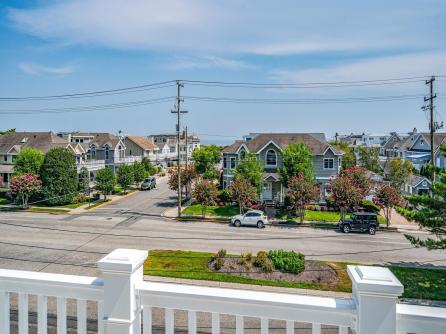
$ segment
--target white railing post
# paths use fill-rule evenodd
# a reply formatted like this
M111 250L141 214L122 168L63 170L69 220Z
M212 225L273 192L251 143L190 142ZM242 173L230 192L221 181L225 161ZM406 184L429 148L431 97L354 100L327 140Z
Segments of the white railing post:
M396 310L397 298L403 293L403 286L389 269L381 267L365 266L348 266L348 273L352 281L352 294L357 306L356 334L395 334L397 329L396 320Z
M104 316L103 321L106 334L133 334L140 333L140 314L141 310L135 290L135 284L143 280L143 265L144 261L147 257L147 251L134 250L130 249L116 249L98 262L98 266L101 270L103 274L104 286Z

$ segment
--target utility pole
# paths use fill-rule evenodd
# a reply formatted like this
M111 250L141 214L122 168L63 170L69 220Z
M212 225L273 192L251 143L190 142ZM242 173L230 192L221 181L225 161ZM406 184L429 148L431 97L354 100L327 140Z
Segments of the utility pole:
M430 112L430 122L429 126L430 132L430 142L431 160L433 168L433 182L435 181L436 175L435 169L436 165L435 157L434 138L434 134L436 130L442 127L434 119L434 100L437 96L433 92L433 84L435 80L435 76L433 76L428 80L424 84L429 85L430 93L429 97L425 97L423 102L430 102L424 109L428 108Z
M181 217L182 196L181 189L181 181L180 158L180 121L180 114L188 112L181 110L180 103L185 100L181 100L181 88L185 86L178 80L176 82L177 87L176 110L171 110L171 113L177 113L177 122L176 126L177 136L177 165L178 187L177 191L178 195L178 217Z

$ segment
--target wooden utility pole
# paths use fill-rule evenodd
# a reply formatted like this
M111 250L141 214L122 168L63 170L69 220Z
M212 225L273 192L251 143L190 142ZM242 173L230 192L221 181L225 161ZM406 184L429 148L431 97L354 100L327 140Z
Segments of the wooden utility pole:
M435 76L433 76L428 80L426 80L426 85L429 85L430 90L430 94L429 97L425 97L424 100L425 102L429 102L429 105L426 107L429 108L430 114L430 122L429 126L430 130L430 142L431 160L433 168L433 182L435 181L436 175L435 169L436 165L435 157L434 136L435 131L439 128L438 124L435 122L434 117L434 99L436 98L436 94L433 93L433 84L435 80Z
M178 181L177 179L178 185L177 193L178 199L178 217L181 217L182 205L181 178L180 155L180 141L181 137L180 130L180 114L188 112L181 110L180 104L183 100L181 98L181 87L185 87L179 80L176 82L177 86L176 110L172 110L171 113L177 113L177 122L176 126L177 138L177 173Z

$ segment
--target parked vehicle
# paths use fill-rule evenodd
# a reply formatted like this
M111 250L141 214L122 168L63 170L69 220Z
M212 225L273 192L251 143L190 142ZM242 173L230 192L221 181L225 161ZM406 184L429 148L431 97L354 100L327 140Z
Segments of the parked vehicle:
M337 225L338 229L345 233L349 233L350 231L367 232L371 235L374 235L379 228L378 218L376 213L362 212L355 212L350 215L350 218L341 219Z
M252 226L256 226L259 228L264 228L267 223L268 225L268 219L266 215L260 210L250 210L245 213L246 214L233 216L231 222L234 226L239 227L242 225Z
M156 178L152 176L147 178L146 178L141 185L141 190L150 190L154 188L156 188Z

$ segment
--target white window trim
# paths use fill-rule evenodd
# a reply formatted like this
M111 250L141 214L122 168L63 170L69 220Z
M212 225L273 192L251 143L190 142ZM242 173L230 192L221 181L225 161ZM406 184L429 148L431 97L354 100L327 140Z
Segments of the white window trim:
M236 161L236 157L230 157L230 162L229 160L230 164L229 162L229 168L232 169L236 168L237 164ZM234 167L232 167L233 164L232 163L234 160Z
M277 162L278 158L277 153L275 150L271 149L269 149L265 154L265 167L277 167ZM269 152L273 152L275 155L275 164L268 164L268 158L267 160L268 154Z
M326 170L331 170L335 169L334 158L324 158L323 161L323 169ZM332 162L333 167L329 168L331 167L326 168L325 165L325 161L327 160L331 160Z

